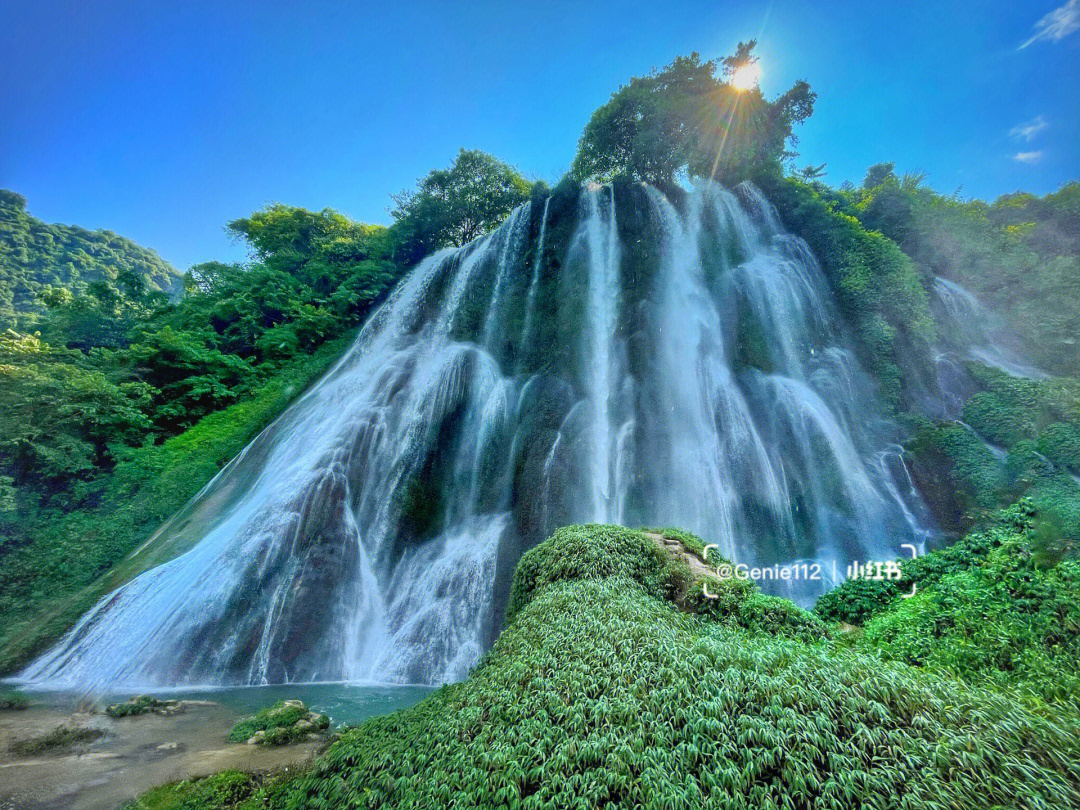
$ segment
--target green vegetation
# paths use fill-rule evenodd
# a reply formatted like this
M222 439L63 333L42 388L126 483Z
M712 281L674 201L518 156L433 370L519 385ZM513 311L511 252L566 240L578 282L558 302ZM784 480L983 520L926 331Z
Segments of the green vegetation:
M766 168L779 172L794 125L811 116L815 96L805 81L800 81L773 102L766 101L759 88L740 89L729 83L733 72L757 60L752 54L755 41L739 44L736 54L721 61L702 61L697 53L678 58L662 70L633 80L613 94L610 101L593 113L581 137L572 170L574 178L608 181L620 178L644 181L664 187L671 186L680 172L732 184ZM722 64L721 77L715 74Z
M1080 442L1080 386L1074 378L1021 379L972 362L967 368L976 389L963 406L963 423L921 421L908 445L912 461L912 472L942 528L959 534L986 518L992 511L1025 496L1030 498L1043 519L1042 528L1049 545L1053 534L1057 554L1074 554L1080 537L1080 483L1077 478Z
M1049 701L1080 702L1080 563L1066 560L1046 571L1036 566L1030 546L1016 536L991 551L983 564L945 577L867 624L862 638L864 645L885 657L921 666L950 671L969 681L991 680L1003 688L1018 688Z
M1026 352L1036 364L1057 374L1080 375L1080 345L1075 340L1076 326L1080 319L1080 234L1080 182L1073 182L1044 197L1018 193L1004 196L992 203L943 195L924 185L925 175L912 173L897 177L892 163L871 167L861 188L839 193L842 210L859 218L865 226L890 238L913 260L924 277L943 276L957 281L972 291L989 309L1003 316L1010 327L1024 340Z
M47 734L14 743L11 748L14 753L21 756L26 756L48 752L70 747L80 743L91 742L103 736L105 732L100 729L77 726L62 726L57 727Z
M1080 716L1064 704L1052 715L991 685L965 683L928 661L922 669L880 658L872 649L794 639L762 629L751 630L688 613L670 600L681 565L642 533L611 527L589 526L564 529L524 557L513 582L515 611L501 637L466 681L443 688L412 709L372 719L349 731L305 774L264 784L250 781L227 801L204 800L207 807L284 808L319 807L692 807L1080 807ZM179 801L135 806L177 808L210 780L175 791ZM958 639L944 635L937 644L953 645ZM148 795L158 803L164 787Z
M25 198L12 191L0 189L0 332L10 328L25 332L36 324L43 309L43 299L80 296L117 288L141 288L161 294L163 298L176 297L182 290L181 274L155 253L109 231L92 232L78 227L47 224L27 214Z
M441 247L464 245L500 224L513 209L529 197L530 185L515 169L483 151L461 149L453 164L447 169L432 171L419 181L416 191L406 190L394 196L395 231L399 242L398 255L410 264Z
M254 737L261 745L280 745L304 738L309 734L325 730L329 727L329 720L326 715L308 711L302 702L293 700L276 702L272 707L261 710L251 717L237 723L231 730L228 736L229 742L245 742Z
M240 806L263 781L260 777L234 770L226 770L202 779L187 780L158 787L124 806L122 810L203 810L207 808L235 808Z
M29 701L25 696L13 691L4 690L0 690L0 711L15 711L27 709L29 705Z

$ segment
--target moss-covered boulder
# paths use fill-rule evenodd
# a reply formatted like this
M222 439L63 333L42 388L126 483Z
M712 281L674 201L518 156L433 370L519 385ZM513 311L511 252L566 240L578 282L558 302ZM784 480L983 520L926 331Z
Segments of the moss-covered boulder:
M329 718L325 714L309 711L301 700L283 700L236 724L231 730L228 736L229 742L245 742L251 745L281 745L306 739L315 739L330 726Z

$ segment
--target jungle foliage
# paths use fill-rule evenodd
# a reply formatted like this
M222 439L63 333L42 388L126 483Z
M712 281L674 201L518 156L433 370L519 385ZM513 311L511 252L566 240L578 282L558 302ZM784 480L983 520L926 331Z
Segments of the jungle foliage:
M890 237L915 263L925 280L940 276L954 280L971 290L991 311L1000 314L1024 343L1025 353L1039 366L1057 375L1080 375L1080 345L1074 340L1080 324L1080 181L1074 181L1043 197L1020 192L1003 196L991 203L938 193L925 184L926 175L915 172L897 176L892 163L871 166L861 187L834 193L840 210L858 218L866 227Z

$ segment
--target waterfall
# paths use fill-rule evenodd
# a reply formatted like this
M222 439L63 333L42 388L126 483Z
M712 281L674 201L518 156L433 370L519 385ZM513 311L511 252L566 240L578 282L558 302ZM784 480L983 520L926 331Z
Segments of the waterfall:
M941 316L939 320L945 324L946 337L956 349L966 354L969 359L978 361L1017 377L1037 379L1045 379L1049 374L1023 360L1015 346L1017 341L998 317L985 308L971 292L954 281L936 276L933 287L934 298Z
M590 187L517 208L500 228L461 248L439 252L420 262L364 327L346 355L133 556L145 570L99 601L60 642L20 674L25 682L95 688L349 680L433 684L462 679L496 635L513 567L522 553L561 525L592 520L686 528L751 566L817 559L824 565L897 557L902 542L921 542L923 511L896 450L895 430L876 410L873 384L855 359L821 270L805 242L784 232L779 216L756 189L704 183L672 198L645 186ZM781 592L806 604L830 583L800 581Z
M608 189L607 216L601 214L601 188L588 189L582 197L585 211L577 239L587 250L588 264L587 305L588 323L583 350L588 366L587 384L592 413L592 511L590 519L599 522L610 521L612 460L612 390L616 375L616 347L615 343L616 313L619 292L618 277L619 249L615 215L614 187Z
M550 196L545 201L542 215L539 235L533 263L532 274L526 298L524 325L522 331L521 347L528 347L533 334L532 326L535 315L536 299L540 278L550 202Z

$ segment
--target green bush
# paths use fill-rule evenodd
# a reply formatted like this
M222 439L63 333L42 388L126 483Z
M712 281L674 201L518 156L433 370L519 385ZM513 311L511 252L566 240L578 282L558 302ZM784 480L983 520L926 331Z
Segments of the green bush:
M140 695L132 698L125 702L108 705L105 710L106 715L115 719L131 716L136 716L153 712L171 705L175 705L175 701L163 701L148 695Z
M554 582L565 580L597 580L612 577L622 577L637 583L657 599L673 599L690 582L690 571L685 562L678 560L641 532L614 526L592 525L559 528L549 539L524 554L515 569L506 616L507 623L541 590Z
M234 770L226 770L208 777L172 783L155 788L135 800L124 805L123 810L203 810L207 808L233 808L242 804L259 786L262 780L257 776Z

